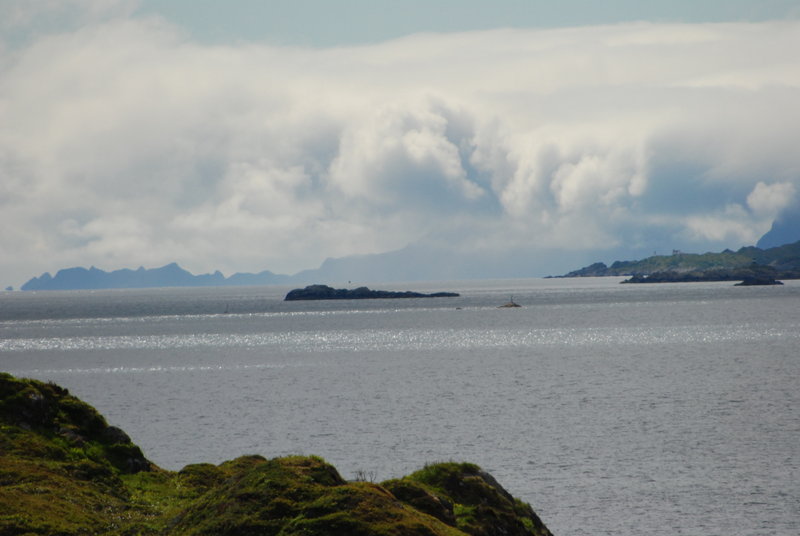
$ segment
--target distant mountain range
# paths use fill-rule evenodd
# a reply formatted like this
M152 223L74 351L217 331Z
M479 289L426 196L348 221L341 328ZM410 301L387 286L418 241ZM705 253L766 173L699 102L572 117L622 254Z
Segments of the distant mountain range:
M487 254L483 251L457 252L441 247L425 245L411 245L400 249L376 254L354 255L341 258L328 258L318 268L305 270L291 275L277 274L267 270L257 273L236 273L226 278L220 271L209 274L194 275L174 263L155 269L125 269L108 272L95 267L87 268L78 267L60 270L53 276L49 272L33 278L21 286L21 290L51 290L215 286L302 285L318 283L343 283L351 281L360 285L367 283L472 279L489 277L500 278L530 277L534 274L555 273L567 267L585 261L585 256L576 257L568 252L529 253L511 251Z
M109 272L93 267L89 268L78 267L59 270L54 277L49 272L31 279L21 286L21 290L63 290L86 289L136 288L171 287L236 286L281 284L290 282L292 277L265 271L256 274L246 273L238 273L226 278L219 270L211 274L194 275L182 268L175 262L159 268L147 269L141 267L136 270L122 269Z
M109 272L93 267L89 268L77 267L59 270L53 277L49 272L31 279L21 286L21 290L56 290L134 288L234 286L283 285L305 285L314 283L355 281L359 282L472 279L489 273L498 278L529 277L539 259L520 262L517 254L491 257L484 255L463 256L456 259L445 251L428 248L410 247L381 254L357 256L325 260L319 268L302 271L292 275L277 274L267 270L257 273L236 273L226 278L221 272L195 275L173 263L157 268L122 269ZM746 247L736 252L726 250L720 253L691 254L675 252L671 255L653 256L639 261L618 261L609 266L599 262L561 276L571 277L629 275L644 275L669 271L682 273L699 270L743 268L755 263L775 268L778 277L790 278L780 271L800 270L800 242L772 248ZM563 264L566 259L556 252L551 256Z
M635 261L617 261L608 266L601 261L568 273L559 277L635 276L645 276L653 274L670 272L679 274L694 272L706 272L743 269L754 265L770 267L774 272L776 277L787 278L796 278L800 273L800 241L790 244L764 249L751 246L742 248L735 252L728 250L718 253L693 254L676 251L671 255L658 255Z

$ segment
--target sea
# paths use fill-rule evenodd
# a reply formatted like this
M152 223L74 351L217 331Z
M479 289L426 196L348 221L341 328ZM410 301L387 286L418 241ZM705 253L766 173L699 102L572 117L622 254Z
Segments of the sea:
M797 536L800 525L800 280L773 287L737 287L728 282L625 285L617 278L575 278L369 284L376 289L459 292L458 298L284 302L285 286L76 291L10 292L0 293L0 371L57 383L96 407L110 423L124 429L154 463L173 471L191 463L217 463L247 454L265 455L316 454L335 465L344 478L365 478L376 481L402 476L436 461L470 461L490 472L511 493L530 504L555 535L656 535ZM513 299L520 308L498 308Z

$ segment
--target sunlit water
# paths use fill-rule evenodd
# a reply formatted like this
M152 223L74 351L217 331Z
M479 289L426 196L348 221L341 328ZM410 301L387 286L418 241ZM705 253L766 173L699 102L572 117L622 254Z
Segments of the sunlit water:
M618 285L619 279L493 281L378 286L389 289L461 292L460 298L331 302L283 302L284 287L19 293L0 293L0 370L56 382L97 407L111 423L124 428L155 463L172 470L194 462L220 462L249 452L275 456L293 453L321 454L348 479L361 471L380 480L408 473L433 460L473 461L494 474L507 489L532 505L556 535L797 535L800 523L800 281L780 287L737 288L728 283ZM513 295L521 309L497 309Z

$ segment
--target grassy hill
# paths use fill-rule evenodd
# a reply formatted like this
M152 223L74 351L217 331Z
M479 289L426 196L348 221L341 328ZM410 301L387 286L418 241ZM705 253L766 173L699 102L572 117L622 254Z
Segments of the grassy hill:
M800 241L794 243L764 250L754 247L744 247L735 252L728 250L718 253L709 252L701 254L696 254L676 252L671 255L652 256L642 260L632 261L616 261L609 266L599 262L571 272L561 277L614 276L645 276L657 273L673 272L678 273L721 271L733 271L750 268L754 264L771 268L775 277L787 279L800 278Z
M194 464L176 472L163 470L150 462L123 431L108 424L97 411L57 385L0 374L0 535L259 535L292 536L308 535L355 536L379 535L396 536L552 536L530 506L512 497L488 474L472 463L441 463L428 466L412 475L380 484L362 481L346 482L332 465L315 456L294 456L270 459L255 455L238 458L218 465Z

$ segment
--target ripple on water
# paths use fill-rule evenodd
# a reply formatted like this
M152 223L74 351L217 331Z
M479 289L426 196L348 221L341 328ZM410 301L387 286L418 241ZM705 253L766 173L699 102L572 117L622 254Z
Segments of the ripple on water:
M587 328L499 329L386 329L235 333L202 333L159 335L49 337L0 339L0 351L68 351L91 350L148 349L161 350L179 348L220 347L275 347L287 352L366 351L385 351L553 346L644 345L682 343L708 343L732 341L759 341L789 337L800 338L800 331L763 326L743 325L708 326L698 326Z

